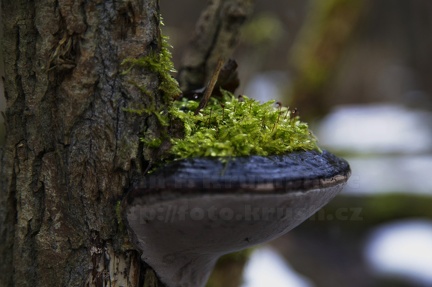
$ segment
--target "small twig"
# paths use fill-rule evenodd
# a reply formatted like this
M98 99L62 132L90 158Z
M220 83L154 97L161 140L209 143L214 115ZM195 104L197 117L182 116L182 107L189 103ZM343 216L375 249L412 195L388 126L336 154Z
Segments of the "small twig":
M210 122L212 115L213 105L210 110L210 114L207 122L207 126L209 129L210 123Z
M216 67L205 90L204 94L199 104L199 105L193 114L197 115L201 109L205 108L213 92L213 90L215 86L218 79L219 74L223 66L224 62L222 59L219 59L217 63Z
M277 120L274 124L272 129L272 133L273 132L275 128L279 123L281 112L282 104L281 102L277 102L276 104L278 107L279 111Z

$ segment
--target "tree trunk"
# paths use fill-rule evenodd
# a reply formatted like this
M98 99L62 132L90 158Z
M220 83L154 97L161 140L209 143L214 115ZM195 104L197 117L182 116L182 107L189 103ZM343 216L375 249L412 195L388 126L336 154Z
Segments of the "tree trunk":
M124 108L144 107L152 105L162 107L167 103L158 90L158 75L145 68L121 76L121 62L128 57L135 58L160 50L159 9L157 0L92 0L86 1L54 0L24 1L2 0L4 27L5 71L5 86L7 102L6 121L7 137L1 160L0 233L0 286L143 286L145 266L141 265L138 254L128 242L127 236L116 216L116 206L127 188L156 156L144 152L139 138L143 131L157 134L160 129L157 119L151 115L138 115L126 112ZM150 97L144 97L136 85L144 86L154 94L154 102L150 103ZM155 286L147 280L146 286Z

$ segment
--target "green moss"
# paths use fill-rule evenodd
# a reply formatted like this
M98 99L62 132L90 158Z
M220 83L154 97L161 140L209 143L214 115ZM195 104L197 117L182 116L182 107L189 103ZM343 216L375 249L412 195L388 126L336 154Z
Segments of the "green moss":
M274 100L263 104L244 96L239 99L228 92L223 91L223 98L219 100L212 98L206 108L195 116L194 111L199 103L195 101L186 100L175 102L170 111L171 114L181 119L184 123L185 137L181 139L172 139L171 153L176 158L184 158L204 156L221 157L256 155L268 156L302 150L319 150L315 136L310 132L306 123L301 122L297 116L293 116L290 110L286 107L276 106Z
M172 60L172 56L169 48L173 48L168 44L168 37L161 35L161 48L159 52L151 51L149 55L134 59L135 58L130 58L123 60L122 65L129 67L122 73L128 73L132 68L137 67L142 67L148 69L153 72L157 73L160 81L159 86L159 91L163 94L166 99L171 99L176 97L180 95L181 93L177 80L170 74L176 72ZM148 94L144 88L140 87L140 88L144 94Z
M145 143L147 147L152 148L156 148L160 147L162 143L162 139L158 138L154 138L150 139L141 138L141 141Z

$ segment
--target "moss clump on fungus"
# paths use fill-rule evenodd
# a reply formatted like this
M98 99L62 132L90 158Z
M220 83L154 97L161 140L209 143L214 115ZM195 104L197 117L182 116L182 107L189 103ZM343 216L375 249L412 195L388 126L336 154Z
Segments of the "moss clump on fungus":
M185 99L174 103L171 109L170 113L184 122L185 132L185 137L181 139L172 139L171 154L176 158L185 158L205 156L218 157L257 155L263 156L280 154L302 150L319 150L315 136L311 133L306 123L301 122L297 116L293 116L288 108L277 105L272 101L262 104L245 96L238 98L228 92L222 90L223 96L221 100L211 98L208 105L195 116L194 112L200 102Z

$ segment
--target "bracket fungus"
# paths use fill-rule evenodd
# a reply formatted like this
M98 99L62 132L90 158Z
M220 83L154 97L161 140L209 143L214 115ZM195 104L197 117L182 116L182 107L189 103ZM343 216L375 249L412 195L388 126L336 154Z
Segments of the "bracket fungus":
M298 225L327 203L343 188L350 174L350 168L347 162L326 151L302 151L289 153L285 155L235 157L225 161L208 157L185 159L175 161L144 177L142 181L129 192L123 202L124 218L133 243L140 252L142 260L154 269L162 282L169 287L199 287L204 286L216 261L220 256L271 240L282 235Z

